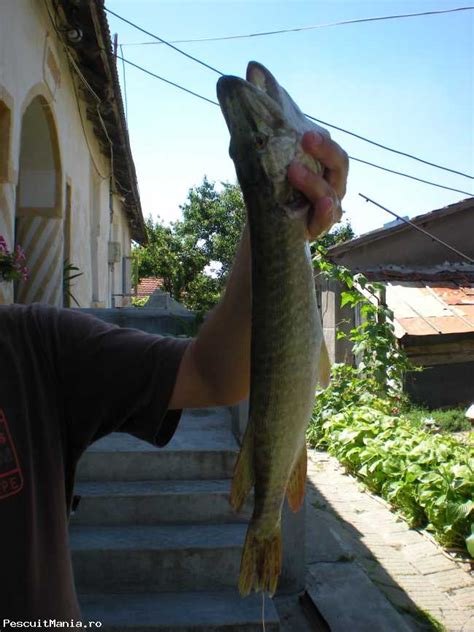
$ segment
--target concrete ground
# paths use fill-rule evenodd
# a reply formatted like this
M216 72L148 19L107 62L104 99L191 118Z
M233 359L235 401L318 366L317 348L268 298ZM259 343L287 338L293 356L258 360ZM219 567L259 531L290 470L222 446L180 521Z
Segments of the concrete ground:
M356 479L345 474L340 464L326 453L310 450L308 462L307 505L307 548L308 568L307 591L327 624L326 629L323 621L310 623L296 599L276 598L275 603L282 620L282 632L304 632L330 630L336 632L417 632L437 629L427 622L426 613L435 619L449 632L474 632L474 576L468 564L461 564L449 559L439 547L420 533L412 530L388 508L387 504L364 491Z

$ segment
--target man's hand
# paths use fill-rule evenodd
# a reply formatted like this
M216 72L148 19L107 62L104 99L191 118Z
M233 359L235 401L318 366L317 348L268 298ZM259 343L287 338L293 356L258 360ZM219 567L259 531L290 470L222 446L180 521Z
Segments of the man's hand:
M304 150L323 165L324 171L322 175L315 174L301 164L295 161L291 163L288 169L288 179L292 185L303 193L313 204L313 210L308 219L308 237L310 241L327 232L334 223L340 220L342 213L340 202L345 194L349 163L347 154L340 146L329 138L316 132L306 132L303 137L302 144Z

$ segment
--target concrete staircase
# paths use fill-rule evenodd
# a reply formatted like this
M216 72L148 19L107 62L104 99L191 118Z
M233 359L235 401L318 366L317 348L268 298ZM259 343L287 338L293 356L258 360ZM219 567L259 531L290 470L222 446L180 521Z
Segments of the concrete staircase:
M242 547L251 506L236 516L228 502L230 481L238 447L231 430L230 413L225 409L185 411L174 439L163 449L157 449L126 434L116 433L97 442L86 452L79 466L75 493L82 496L78 510L71 521L70 534L75 578L84 620L102 621L104 630L126 630L132 632L260 632L262 628L262 603L260 594L241 599L236 589ZM277 632L279 628L278 614L267 596L265 604L266 632Z

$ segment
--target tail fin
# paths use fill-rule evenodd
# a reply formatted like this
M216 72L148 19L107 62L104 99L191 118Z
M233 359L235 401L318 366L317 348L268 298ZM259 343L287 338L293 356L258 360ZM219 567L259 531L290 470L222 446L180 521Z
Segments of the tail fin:
M256 591L268 591L272 597L276 590L279 576L281 572L281 536L279 526L274 534L267 538L257 537L255 524L251 523L247 532L241 562L239 584L239 591L242 596L248 595L253 588Z

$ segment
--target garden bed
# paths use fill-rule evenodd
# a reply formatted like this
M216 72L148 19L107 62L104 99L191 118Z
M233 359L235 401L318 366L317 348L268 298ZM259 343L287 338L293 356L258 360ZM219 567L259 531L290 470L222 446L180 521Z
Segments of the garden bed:
M474 511L474 445L459 441L449 434L435 433L426 429L421 419L409 415L405 417L396 413L392 403L378 398L367 397L369 402L350 405L339 412L322 410L317 405L308 433L308 440L313 447L323 448L333 455L353 474L362 479L369 489L389 502L391 506L401 513L412 527L424 528L432 533L442 546L468 548L470 555L474 557L473 546L470 536Z

